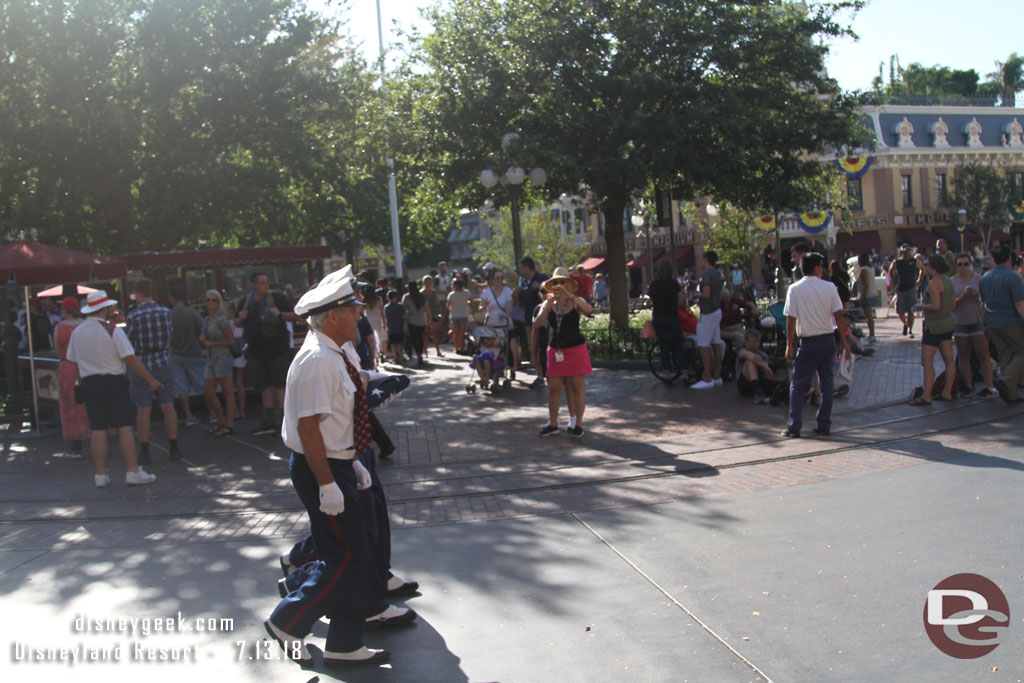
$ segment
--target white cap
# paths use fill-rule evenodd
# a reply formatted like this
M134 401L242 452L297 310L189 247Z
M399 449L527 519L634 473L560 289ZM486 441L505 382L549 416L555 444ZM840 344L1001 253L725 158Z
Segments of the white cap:
M343 306L365 306L362 302L356 299L354 288L357 284L350 264L325 276L317 286L303 294L297 303L294 310L297 315L305 317Z

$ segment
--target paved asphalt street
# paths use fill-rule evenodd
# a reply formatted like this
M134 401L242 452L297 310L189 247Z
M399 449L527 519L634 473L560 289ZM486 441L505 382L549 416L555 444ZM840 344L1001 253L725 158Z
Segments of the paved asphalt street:
M501 396L465 394L469 374L462 358L432 358L427 370L408 370L413 385L379 415L399 447L382 469L392 513L394 570L421 583L422 594L405 601L421 615L411 626L367 633L367 644L394 653L388 666L332 672L300 670L266 642L262 622L277 603L278 555L306 531L305 518L288 478L286 452L278 438L251 436L252 416L230 438L214 439L201 427L181 428L185 463L167 462L162 426L153 435L155 484L128 488L123 483L123 459L112 453L110 488L93 487L90 460L69 460L57 434L7 434L0 438L0 596L3 681L262 681L475 682L666 681L1021 681L1024 677L1024 508L1018 503L1024 471L1023 406L974 399L915 409L901 402L920 381L919 340L903 339L895 317L881 321L876 355L859 361L849 397L837 400L831 438L780 439L786 409L752 405L731 385L703 392L660 384L644 369L598 369L589 381L584 438L535 436L546 415L545 393L520 383ZM973 660L941 653L925 633L926 596L944 578L960 573L982 574L1002 589L1010 609L1009 627L996 650ZM323 647L323 622L309 641Z

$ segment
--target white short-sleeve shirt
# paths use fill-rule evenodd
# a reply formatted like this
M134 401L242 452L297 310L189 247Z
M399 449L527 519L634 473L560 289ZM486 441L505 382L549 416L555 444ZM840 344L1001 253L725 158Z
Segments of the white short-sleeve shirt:
M788 289L784 311L784 316L797 318L796 330L799 337L810 337L833 333L834 327L834 312L842 310L842 304L837 289L834 284L816 277L806 275Z
M98 318L88 317L82 324L78 325L71 335L66 356L68 360L77 363L80 376L84 378L93 375L126 375L126 367L123 358L135 355L134 350L125 333L120 327L115 327L112 335Z
M304 452L298 429L299 418L320 415L319 424L325 447L329 455L351 458L354 454L353 422L355 386L350 377L341 350L335 342L322 332L311 330L294 358L288 371L284 404L284 418L282 428L282 438L287 448L300 453Z

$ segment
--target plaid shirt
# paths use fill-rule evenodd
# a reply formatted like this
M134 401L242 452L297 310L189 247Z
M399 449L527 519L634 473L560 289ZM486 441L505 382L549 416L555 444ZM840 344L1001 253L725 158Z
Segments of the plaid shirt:
M169 350L171 331L171 318L169 309L150 301L139 305L129 313L126 319L126 333L141 362L149 369L161 368L169 365Z

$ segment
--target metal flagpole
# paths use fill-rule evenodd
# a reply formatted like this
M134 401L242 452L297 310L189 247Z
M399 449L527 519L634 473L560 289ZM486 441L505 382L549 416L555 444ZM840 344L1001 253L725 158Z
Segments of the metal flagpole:
M30 371L30 377L32 384L32 394L35 424L35 429L38 434L41 430L37 390L37 379L35 374L34 351L31 323L31 315L29 287L25 285L24 290L24 296L26 308L26 333L28 340L28 344Z
M391 154L390 137L385 140L388 148L388 155L386 162L388 169L388 187L392 242L395 265L396 277L400 279L404 277L403 268L403 255L401 250L396 183L394 171L394 160ZM378 28L381 81L381 89L384 90L385 68L384 60L385 54L383 37L381 7L380 0L376 0Z

